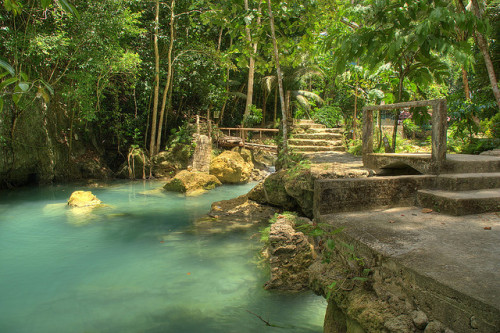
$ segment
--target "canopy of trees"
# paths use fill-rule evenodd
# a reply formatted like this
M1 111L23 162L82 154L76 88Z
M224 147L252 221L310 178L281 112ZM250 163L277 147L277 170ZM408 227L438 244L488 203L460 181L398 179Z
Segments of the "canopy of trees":
M22 140L23 133L16 133L16 121L36 108L41 108L63 119L55 135L66 142L70 151L73 138L77 135L97 146L106 145L126 152L131 146L144 148L151 156L165 148L171 131L196 114L209 117L221 126L251 125L276 126L286 117L311 117L326 123L344 122L346 127L355 131L362 105L447 97L452 124L458 132L466 132L469 138L481 131L498 136L493 125L499 122L500 94L497 80L500 70L500 5L497 1L479 0L441 0L419 1L391 0L293 0L289 1L253 0L222 1L206 0L108 0L94 1L72 0L4 0L0 12L0 146L5 150L16 140ZM426 110L416 110L414 119L425 121Z

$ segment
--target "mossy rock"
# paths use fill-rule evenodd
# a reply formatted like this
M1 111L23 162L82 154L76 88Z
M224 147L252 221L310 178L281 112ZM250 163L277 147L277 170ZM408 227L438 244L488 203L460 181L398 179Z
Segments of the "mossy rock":
M71 194L71 195L68 201L68 205L72 207L85 207L96 206L101 204L101 200L100 200L94 195L89 191L76 191Z
M174 178L167 183L164 187L165 190L170 191L183 193L190 194L202 190L210 190L223 184L214 176L205 173L183 170L177 174Z
M236 184L249 182L253 168L253 164L251 161L247 162L245 160L237 151L226 151L213 159L210 164L210 174L215 176L223 183Z
M249 192L249 199L256 201L260 203L265 203L283 208L288 210L292 210L296 208L297 204L296 200L288 194L285 188L285 185L287 174L285 170L281 170L268 176L265 180L257 185L254 189Z

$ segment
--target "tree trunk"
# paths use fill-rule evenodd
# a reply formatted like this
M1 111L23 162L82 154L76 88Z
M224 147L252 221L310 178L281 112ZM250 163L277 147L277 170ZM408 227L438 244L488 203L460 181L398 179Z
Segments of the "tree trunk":
M280 66L279 55L275 31L274 18L271 5L271 0L268 0L268 8L271 28L271 32L272 40L274 51L274 55L276 64L277 76L280 98L282 114L283 138L283 144L282 151L285 156L288 152L288 145L287 141L288 137L287 124L287 116L286 112L284 92L283 88L282 75Z
M226 95L225 97L223 106L218 119L217 120L217 126L219 126L222 122L225 110L227 106L227 101L228 103L230 89L229 85L230 75L230 68L227 68L226 75ZM230 40L230 44L229 48L231 49L231 48L233 44L233 40L231 36Z
M464 88L465 97L467 101L469 101L471 100L469 83L468 78L468 74L465 68L463 66L462 68L462 76Z
M397 109L394 112L395 119L394 120L392 144L392 151L395 152L397 137L398 124L400 111L401 110ZM401 74L400 76L398 90L398 101L396 101L401 103L404 78L404 74Z
M266 117L267 106L268 94L267 89L264 89L263 103L262 106L262 117L261 126L263 126L265 125Z
M152 116L151 121L151 128L150 147L149 152L151 156L154 155L157 123L157 114L159 98L159 90L160 80L159 76L160 66L159 54L158 41L159 19L159 0L156 0L155 24L154 31L154 41L155 63L155 78L154 99Z
M500 92L494 68L489 52L488 43L485 37L478 31L476 31L476 38L477 44L483 55L488 74L493 92L496 102L500 110ZM473 11L475 15L478 19L482 19L482 15L477 0L472 0L472 5Z
M251 33L248 22L245 26L246 37L248 41L252 47L253 54L249 57L249 68L247 90L247 96L244 114L243 121L249 116L250 108L253 102L253 90L254 82L255 62L254 55L257 50L257 43L251 44ZM248 14L249 8L248 0L245 0L244 4L245 6L245 10Z
M161 144L162 128L163 124L163 120L165 113L167 98L172 79L172 56L174 43L175 21L175 0L172 0L171 3L170 34L170 40L168 52L168 63L167 82L166 82L163 94L162 103L160 114L159 126L156 143L154 154L156 154L159 152L159 148Z

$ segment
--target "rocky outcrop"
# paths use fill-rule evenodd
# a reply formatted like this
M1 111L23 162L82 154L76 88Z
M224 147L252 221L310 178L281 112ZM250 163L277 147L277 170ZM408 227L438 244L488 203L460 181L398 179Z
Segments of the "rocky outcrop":
M265 205L261 205L254 201L248 199L248 195L243 195L234 199L219 201L213 203L209 214L197 220L194 227L197 232L206 233L223 233L252 228L267 222L279 209Z
M297 201L286 191L285 185L289 179L286 170L282 170L268 176L265 180L260 183L249 192L249 199L253 200L262 204L269 204L275 206L284 208L286 210L293 210L297 209L298 205Z
M178 167L172 160L173 156L168 152L162 151L152 158L152 175L157 178L169 178L173 176L176 172Z
M314 251L306 236L301 232L295 231L295 217L291 215L279 215L275 223L271 224L269 235L267 250L267 254L269 258L271 273L271 278L265 285L265 289L272 289L292 291L300 291L308 288L309 280L307 269L313 263Z
M311 164L305 164L299 165L287 170L281 170L270 175L253 189L249 194L249 198L263 204L268 204L284 208L286 210L296 210L308 217L313 218L313 209L314 181L321 179L329 179L368 177L370 172L363 168L360 160L347 153L342 154L338 153L332 156L325 153L311 158Z
M206 190L210 190L216 187L221 185L221 183L215 176L204 173L198 172L193 172L186 170L180 172L164 186L164 190L185 193L188 195L193 195L198 194Z
M100 200L94 195L89 191L76 191L71 194L71 195L68 201L68 205L72 207L79 207L77 208L86 207L97 206L101 204L101 200Z
M241 154L235 151L226 151L213 159L210 164L210 174L215 176L223 183L234 184L245 183L249 181L254 166L250 159L246 161Z

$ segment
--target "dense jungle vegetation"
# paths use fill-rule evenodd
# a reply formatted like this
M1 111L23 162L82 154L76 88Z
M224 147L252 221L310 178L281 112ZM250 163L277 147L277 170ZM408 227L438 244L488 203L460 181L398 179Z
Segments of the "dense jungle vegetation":
M165 149L171 140L183 135L183 125L195 115L209 116L218 126L238 126L278 127L284 117L311 118L327 125L343 124L356 140L359 136L360 109L365 105L426 99L447 98L450 121L450 148L456 151L477 152L498 146L500 115L500 93L497 80L500 70L500 2L493 0L442 0L420 1L388 0L294 0L290 1L252 0L221 1L205 0L104 0L94 1L72 0L3 0L0 16L0 150L5 164L12 164L26 139L38 132L45 132L44 145L48 140L71 156L76 154L76 140L100 152L116 151L110 165L123 161L131 148L142 148L150 157ZM430 117L426 109L412 109L405 122L405 130L415 132L429 124ZM37 120L28 126L20 126L23 120L31 117ZM4 165L1 171L4 178L14 166Z

